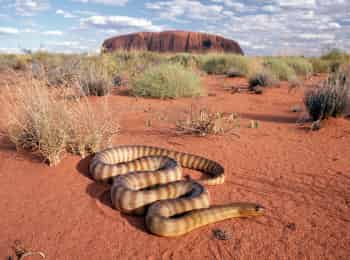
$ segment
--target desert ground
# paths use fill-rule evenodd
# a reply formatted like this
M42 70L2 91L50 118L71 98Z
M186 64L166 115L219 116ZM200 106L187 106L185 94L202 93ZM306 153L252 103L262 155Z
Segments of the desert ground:
M245 78L224 78L220 76L202 76L201 80L210 95L196 98L181 98L174 100L162 100L129 96L123 88L109 97L89 97L92 103L107 99L111 110L122 127L120 133L113 138L113 145L138 144L157 146L200 155L217 161L224 166L227 178L224 184L208 187L213 205L233 202L256 202L265 207L265 216L240 219L231 219L203 227L177 238L165 238L152 235L146 230L143 217L129 216L114 210L111 206L108 184L97 183L89 177L88 166L91 157L82 158L68 154L56 167L49 167L34 156L24 152L17 153L15 147L3 139L0 146L0 173L2 202L0 206L0 259L15 259L14 244L20 243L29 250L43 252L47 259L246 259L350 259L350 160L350 120L342 118L327 119L319 131L310 131L309 123L302 123L306 113L302 101L305 88L321 79L313 77L291 92L285 83L276 88L267 88L263 95L255 95L244 92L233 94L222 88L222 84L244 88L248 85ZM226 113L238 113L240 126L234 129L234 134L201 137L175 134L171 121L190 109L191 105L198 108L205 107ZM228 234L228 240L217 240L213 233L213 229L220 229ZM250 120L258 120L259 128L249 128ZM198 174L185 169L185 173L197 178ZM295 105L302 108L300 112L290 111ZM27 259L40 259L37 255Z

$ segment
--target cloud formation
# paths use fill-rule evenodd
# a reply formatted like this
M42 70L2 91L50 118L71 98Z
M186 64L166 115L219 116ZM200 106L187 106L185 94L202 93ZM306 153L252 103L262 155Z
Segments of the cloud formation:
M74 0L75 2L88 3L97 4L110 5L119 6L123 6L127 4L129 0Z
M17 28L7 27L0 27L0 36L3 35L14 35L19 33L19 30Z
M170 1L149 2L145 4L145 7L150 10L157 11L160 18L167 19L176 20L180 17L191 19L206 20L211 19L215 19L220 14L223 9L223 6L214 4L210 5L203 4L199 1L185 0L174 0Z
M62 36L63 34L63 32L58 30L49 30L47 31L43 31L42 33L43 35L54 36Z
M91 17L81 19L81 26L84 28L89 27L93 27L102 29L107 30L117 30L138 31L142 30L145 31L161 31L163 27L155 25L149 20L141 18L137 18L125 16L89 16Z
M49 9L50 5L48 0L16 0L15 3L16 14L22 16L34 16L36 13L47 10Z
M57 9L59 10L56 10L56 14L61 15L65 18L76 18L77 16L68 11L65 11L61 9Z

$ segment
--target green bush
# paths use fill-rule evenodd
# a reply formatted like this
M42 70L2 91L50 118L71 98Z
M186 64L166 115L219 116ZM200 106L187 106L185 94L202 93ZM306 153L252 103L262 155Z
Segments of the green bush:
M323 60L319 58L309 58L310 63L312 64L314 74L315 73L328 73L330 70L330 61L326 60Z
M332 72L337 72L342 65L343 64L350 63L350 55L348 54L344 51L337 49L332 49L327 53L321 56L321 59L328 62L329 64L329 71Z
M345 60L349 59L349 55L346 52L339 49L333 49L331 50L325 54L321 56L321 59L326 60Z
M330 117L335 117L341 115L350 104L349 96L350 94L350 72L338 72L330 75L330 77L324 82L322 86L313 88L307 91L304 98L304 103L311 117L315 121L324 119Z
M273 74L268 70L263 70L263 71L250 75L248 79L249 83L249 89L252 89L257 86L263 86L261 87L271 86L276 84L277 80Z
M284 61L280 58L272 58L268 57L267 59L266 57L263 63L265 68L269 69L274 76L279 80L290 81L295 80L296 76L296 74L294 70Z
M201 84L199 76L192 71L183 67L179 64L163 64L148 68L141 76L134 79L132 86L133 92L136 96L140 96L160 98L168 98L187 97L198 96L204 93Z
M148 68L166 62L167 58L163 55L155 52L141 51L117 51L110 54L106 54L102 56L107 56L110 61L110 65L114 67L114 76L119 75L131 79L137 76L142 73Z
M210 74L225 74L229 72L234 70L236 73L242 75L240 76L248 75L249 71L249 58L240 55L228 54L209 54L205 55L202 55L200 58L201 69Z
M195 68L197 67L199 62L198 58L194 55L186 53L181 53L179 54L173 55L169 57L168 61L171 63L178 63L187 68Z
M290 67L294 69L295 73L299 76L305 77L306 78L312 75L313 73L313 67L311 63L305 58L299 57L287 57L283 59Z

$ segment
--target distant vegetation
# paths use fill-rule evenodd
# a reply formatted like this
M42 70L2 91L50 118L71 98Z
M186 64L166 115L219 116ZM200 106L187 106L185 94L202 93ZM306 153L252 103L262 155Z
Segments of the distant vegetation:
M179 64L162 64L153 67L149 67L141 76L135 78L133 82L132 86L133 93L137 96L160 98L164 99L165 98L190 97L202 95L204 93L199 76L195 73Z
M264 59L263 63L264 67L268 68L277 79L283 81L291 81L295 79L296 77L296 73L294 69L290 66L287 63L283 58L282 58L269 57Z
M329 77L321 86L309 89L305 94L304 103L307 110L313 120L320 120L328 117L341 115L349 105L350 77L350 55L339 50L332 50L319 58L291 57L249 57L230 54L213 53L204 55L184 53L174 54L161 54L149 52L134 51L128 52L122 51L97 56L56 54L41 52L18 55L0 54L0 71L24 71L23 75L29 75L27 80L18 86L12 88L8 95L2 93L1 101L8 110L9 117L5 119L3 133L20 149L26 149L38 154L50 164L57 164L64 153L68 152L83 155L99 151L117 130L108 112L98 114L86 96L92 95L101 96L110 95L115 87L121 84L129 88L135 96L159 98L171 98L201 96L205 93L200 80L200 75L206 73L232 77L241 76L248 78L250 90L258 94L263 93L263 87L276 85L281 81L289 81L291 86L300 79L307 78L316 73L329 73ZM182 131L202 134L221 132L220 124L227 121L218 115L206 114L202 111L197 118L193 116L189 120L178 123L177 127Z
M230 54L208 54L199 56L199 61L201 69L210 74L226 74L230 72L234 73L238 76L244 76L248 75L249 71L250 58L245 56Z
M178 64L184 67L188 70L192 70L196 72L202 71L211 74L226 74L229 76L244 76L249 77L269 70L269 74L274 78L278 80L294 81L298 77L306 78L315 73L323 73L334 72L343 64L350 63L350 55L340 50L335 49L317 58L307 58L298 56L262 57L252 57L230 54L215 53L203 54L177 53L179 54L161 54L152 52L136 51L117 51L113 53L90 57L86 55L76 55L54 54L43 52L38 52L31 54L16 55L10 54L4 54L0 55L0 70L8 69L19 70L27 70L34 66L40 66L47 74L49 83L53 85L60 85L63 77L69 78L73 74L81 77L86 90L90 90L90 94L109 94L109 86L104 82L112 80L114 76L118 75L123 78L130 79L137 77L144 73L150 67L162 64ZM98 79L93 78L90 74L94 74Z

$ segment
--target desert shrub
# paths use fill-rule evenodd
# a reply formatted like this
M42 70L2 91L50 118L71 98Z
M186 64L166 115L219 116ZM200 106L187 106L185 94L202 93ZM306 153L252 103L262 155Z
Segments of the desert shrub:
M64 150L67 139L67 110L66 103L61 100L57 100L54 96L50 95L48 90L44 83L35 80L31 80L28 85L18 86L14 89L9 89L6 91L9 96L3 98L2 102L7 105L5 107L11 111L11 116L8 117L5 128L5 135L9 137L10 141L14 143L18 149L25 149L37 154L45 160L51 165L58 164Z
M49 53L40 51L32 54L32 65L31 63L32 73L33 77L39 80L46 81L49 86L54 87L70 87L75 84L78 80L79 73L80 69L81 60L84 58L83 55L69 54L63 54Z
M13 69L16 70L26 70L30 64L31 58L29 55L21 54L23 55L15 55L15 63L13 65Z
M349 57L349 55L344 51L335 48L328 51L328 52L321 56L321 59L326 60L347 60Z
M249 58L240 55L228 54L207 54L201 56L199 60L200 62L201 69L210 74L225 74L231 71L235 71L236 75L241 75L241 76L249 74Z
M171 63L178 63L187 68L195 68L197 67L199 62L197 57L194 55L186 53L181 53L179 54L173 55L169 57L168 61Z
M320 86L311 89L306 92L304 99L304 103L311 117L315 121L324 119L330 117L335 117L341 115L345 110L350 103L349 95L350 95L350 72L341 71L336 73L331 74L327 80Z
M350 55L346 53L346 52L339 49L333 49L321 56L321 60L327 61L329 64L329 71L332 72L337 72L339 68L340 68L342 64L350 63Z
M62 63L49 67L46 71L39 73L41 74L39 78L44 79L46 75L47 82L50 86L59 87L71 87L78 82L80 73L81 59L79 56L68 56L60 62ZM32 67L35 65L33 63ZM35 71L32 69L33 73Z
M249 82L249 88L252 89L257 86L261 86L263 87L275 85L277 82L277 80L273 74L268 70L263 70L263 71L255 73L255 74L249 76L248 80Z
M48 88L46 82L40 81L30 78L23 84L3 90L1 97L1 101L6 111L3 119L1 132L15 145L17 149L24 149L36 154L44 160L50 165L56 165L61 159L67 150L82 155L96 151L101 148L105 141L109 141L111 136L115 133L115 128L111 115L108 110L98 113L89 103L87 99L68 99L61 93L58 95L54 89Z
M3 54L1 54L0 57L0 71L5 71L13 68L14 58L13 60L13 55Z
M112 60L114 68L114 76L118 75L124 78L132 79L138 76L150 67L158 65L162 63L166 62L167 58L165 56L155 52L141 51L124 51L120 50L108 55L111 60Z
M94 58L90 59L86 58L82 62L80 66L79 77L79 82L81 89L85 95L89 95L102 96L110 94L113 86L113 80L108 70L108 68L104 62L104 60Z
M138 96L152 97L159 98L168 98L187 97L198 96L204 93L201 84L200 79L198 75L192 71L185 68L179 64L164 64L153 67L148 68L141 76L136 78L133 82L132 87L133 93Z
M283 59L295 72L298 76L301 76L306 78L310 77L313 73L313 67L311 63L305 58L299 57L287 57Z
M269 57L264 59L264 67L270 70L275 76L278 80L290 81L296 78L296 74L294 70L284 61L280 58L273 58Z
M217 112L211 112L207 109L194 109L191 105L191 109L185 119L177 120L176 123L176 129L177 133L182 134L196 135L199 136L216 135L228 133L232 132L233 129L237 128L239 124L237 115L233 113L225 116L223 113Z
M23 70L27 69L30 63L31 59L30 55L22 54L3 54L1 55L0 56L0 70L12 69L15 70Z
M329 61L318 58L316 58L312 57L314 58L309 58L310 63L312 64L314 74L315 73L328 73L330 70L330 63Z
M72 153L83 157L97 152L110 145L112 137L119 132L119 124L115 121L114 117L110 111L106 102L92 106L86 97L83 97L71 107L69 115L67 150Z
M32 58L33 62L34 62L41 65L44 69L46 72L55 68L62 65L64 60L67 55L62 54L58 54L50 53L43 51L39 51L32 54Z

